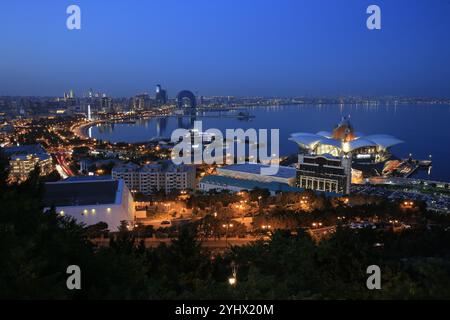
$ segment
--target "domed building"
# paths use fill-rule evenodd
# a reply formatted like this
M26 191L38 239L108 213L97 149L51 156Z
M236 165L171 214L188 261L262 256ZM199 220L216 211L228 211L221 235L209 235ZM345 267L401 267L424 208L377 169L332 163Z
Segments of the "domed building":
M371 164L383 162L387 160L391 157L390 149L399 144L404 142L392 136L383 134L364 136L363 134L355 132L348 118L344 117L340 123L336 126L332 132L323 131L316 134L308 133L296 133L292 134L290 140L297 143L300 149L300 153L312 155L331 155L335 157L340 157L344 155L351 155L354 162Z

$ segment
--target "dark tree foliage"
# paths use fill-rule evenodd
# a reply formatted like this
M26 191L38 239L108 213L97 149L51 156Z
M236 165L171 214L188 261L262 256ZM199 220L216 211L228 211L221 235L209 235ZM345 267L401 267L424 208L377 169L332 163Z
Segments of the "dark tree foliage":
M287 231L276 231L268 241L262 241L243 247L235 247L220 255L213 255L204 249L196 236L196 226L188 226L180 230L178 238L169 245L162 245L156 248L146 249L143 243L138 243L136 233L129 232L125 224L113 238L108 248L94 248L87 238L100 233L104 233L108 227L104 224L90 227L81 226L71 219L57 215L54 209L44 213L41 199L43 190L37 169L26 183L5 187L6 174L1 176L0 213L0 299L233 299L395 299L450 298L450 235L445 227L411 229L400 233L384 232L363 229L357 231L341 228L329 239L317 243L301 228L295 235ZM82 271L82 291L69 291L66 286L67 275L66 270L69 265L79 265ZM372 292L366 288L367 268L371 265L379 265L382 271L382 290ZM231 287L227 282L233 271L233 265L237 273L237 286ZM0 174L6 165L0 161Z
M7 167L9 163L8 158L3 149L0 146L0 192L3 191L6 186L6 182L8 175Z

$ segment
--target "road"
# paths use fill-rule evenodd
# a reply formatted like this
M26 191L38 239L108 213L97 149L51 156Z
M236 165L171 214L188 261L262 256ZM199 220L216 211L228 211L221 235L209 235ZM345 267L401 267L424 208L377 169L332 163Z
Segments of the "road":
M336 226L332 226L330 227L326 227L318 229L311 229L309 230L312 236L317 239L321 239L322 238L330 235L336 232Z
M138 222L145 226L152 226L156 229L160 228L169 227L173 225L179 225L185 223L190 222L201 219L199 218L193 219L189 218L181 219L173 219L171 215L167 214L165 218L153 219L140 219ZM252 222L253 224L253 218L251 217L244 217L240 218L235 218L231 220L236 221L243 224L244 225L249 229L253 228ZM169 224L164 225L161 223L169 221L171 223Z
M220 240L208 239L201 242L203 247L213 250L218 249L225 249L232 246L244 246L249 244L260 239L255 237L249 237L245 238L227 238L229 239L221 238ZM166 239L148 238L144 240L146 248L153 248L157 247L162 244L170 245L173 239ZM108 239L96 239L91 242L101 247L108 247L110 240Z
M221 251L231 247L235 246L239 247L248 245L256 241L266 239L263 237L258 237L248 236L245 238L227 238L223 237L219 240L215 239L206 239L201 241L202 247L210 250ZM155 248L162 244L170 245L173 239L165 238L161 239L155 238L147 238L143 240L146 248ZM315 239L319 239L325 236L328 236L336 231L336 226L317 229L309 229ZM91 240L94 244L103 247L109 247L110 239L95 239ZM137 243L141 241L138 238Z
M65 174L69 177L75 176L75 175L66 162L64 155L60 153L58 153L54 155L54 157L57 163L61 168Z

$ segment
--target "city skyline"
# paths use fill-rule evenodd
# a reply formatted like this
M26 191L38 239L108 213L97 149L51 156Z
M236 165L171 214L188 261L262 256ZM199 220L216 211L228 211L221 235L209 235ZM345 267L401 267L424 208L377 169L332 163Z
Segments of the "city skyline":
M164 319L189 318L234 319L249 315L286 319L312 301L365 301L450 299L450 43L450 0L121 0L17 0L0 2L0 263L0 300L142 301L151 305L150 314L165 314ZM346 315L354 310L344 306Z
M172 96L185 88L206 96L276 96L280 97L309 96L415 96L443 98L450 98L450 66L446 63L450 54L450 45L446 39L450 24L446 18L450 10L450 2L435 0L430 3L403 1L347 1L345 8L339 1L260 1L256 7L252 1L217 1L211 3L201 0L186 5L178 1L152 2L133 1L108 3L81 1L62 1L56 5L51 1L34 2L22 0L1 4L0 25L5 32L1 34L0 41L9 45L4 47L0 78L0 95L45 96L57 96L69 88L81 93L92 87L114 96L131 96L139 92L152 92L154 84L162 82ZM82 15L82 29L70 31L66 27L66 8L72 4L80 5ZM367 8L371 4L378 4L382 11L382 30L368 30L366 26Z

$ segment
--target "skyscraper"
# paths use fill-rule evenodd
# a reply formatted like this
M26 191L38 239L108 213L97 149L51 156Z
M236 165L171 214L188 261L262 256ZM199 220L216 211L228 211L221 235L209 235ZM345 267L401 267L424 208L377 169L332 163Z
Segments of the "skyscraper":
M104 112L110 112L112 109L112 99L105 94L103 94L101 100L101 111Z
M136 110L147 110L149 109L151 105L151 101L150 97L147 93L143 93L143 94L136 95L133 99L133 109Z
M166 104L168 100L167 91L163 89L162 89L161 85L158 84L156 87L156 94L155 99L158 105L162 105Z
M65 92L64 95L64 99L65 109L69 112L76 112L78 108L77 107L77 100L76 98L73 90L69 90L71 91L68 93Z
M91 108L90 103L87 108L87 111L88 121L92 121L92 119Z

